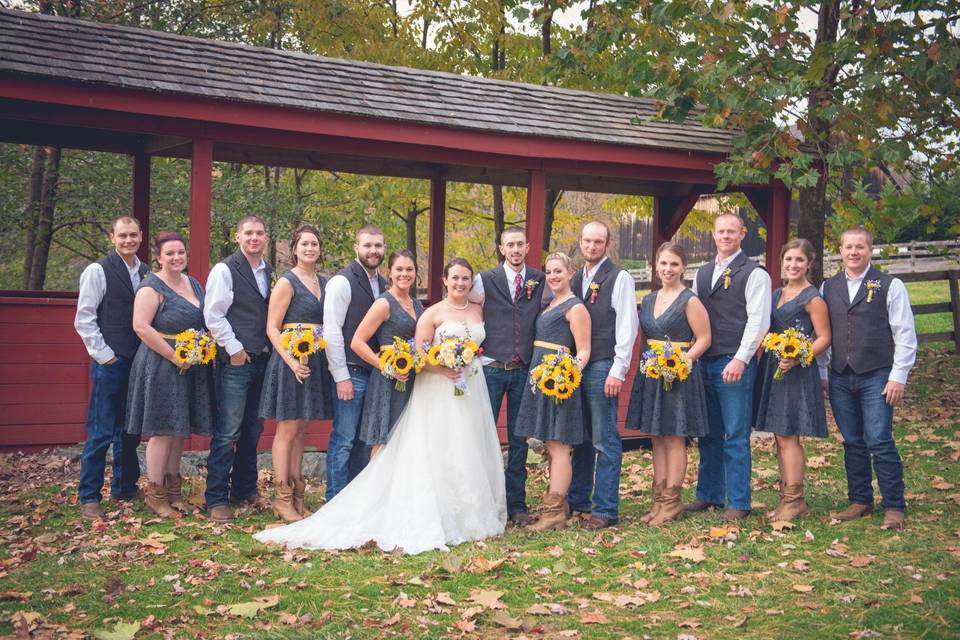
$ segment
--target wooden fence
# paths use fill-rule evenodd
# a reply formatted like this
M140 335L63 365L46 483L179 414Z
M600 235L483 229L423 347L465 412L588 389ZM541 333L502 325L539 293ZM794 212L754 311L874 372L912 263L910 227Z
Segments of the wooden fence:
M960 287L957 282L960 278L960 269L936 271L898 274L897 277L906 283L913 282L922 282L947 280L949 285L950 302L943 302L911 305L914 315L921 315L941 313L950 313L952 317L953 331L918 334L918 343L924 343L953 341L956 354L960 354Z

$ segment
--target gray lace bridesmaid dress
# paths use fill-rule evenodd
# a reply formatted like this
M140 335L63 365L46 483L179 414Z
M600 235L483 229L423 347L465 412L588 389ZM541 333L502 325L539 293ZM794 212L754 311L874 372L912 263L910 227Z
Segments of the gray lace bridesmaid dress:
M364 399L359 438L368 445L381 445L386 443L390 432L406 405L412 389L415 377L412 370L407 381L406 392L395 390L395 381L385 377L375 369L370 376ZM376 340L380 346L392 344L395 335L405 339L414 338L417 321L424 311L422 304L414 298L413 302L416 318L412 318L389 291L385 291L379 297L387 300L389 307L389 317L376 331Z
M311 374L302 383L298 382L293 372L275 349L271 355L266 368L262 390L259 415L263 418L281 420L317 420L330 418L332 414L332 403L333 385L325 354L322 350L310 356L307 362ZM326 279L321 276L319 280L321 295L318 299L291 270L281 276L288 280L293 288L293 296L283 319L283 323L306 323L323 325L323 301Z
M524 392L514 433L521 437L533 437L542 441L551 440L573 445L581 444L586 439L584 427L582 392L582 386L573 392L572 396L558 405L553 399L538 392L534 393L529 385ZM551 309L544 310L536 319L535 340L565 345L573 355L576 351L574 338L568 321L565 316L570 309L578 304L583 304L579 298L574 297ZM544 347L535 346L531 360L531 368L536 367L545 355L557 352Z
M665 391L661 380L647 379L638 372L634 380L625 427L653 436L674 436L697 437L706 435L708 431L705 391L700 369L700 362L695 362L688 378L682 382L674 382L670 391ZM645 340L664 340L668 338L677 342L689 342L693 340L694 334L686 319L686 305L695 295L691 289L684 289L659 317L654 316L657 291L647 295L641 303L640 322Z
M755 391L755 429L780 435L795 435L824 437L828 435L823 394L816 360L808 367L796 366L786 374L782 380L774 380L773 376L778 365L778 360L765 352L760 363ZM797 327L813 340L814 336L812 321L805 309L807 302L820 295L816 287L810 286L777 309L783 289L778 289L773 293L770 332L780 333L789 328Z
M192 366L181 375L177 366L141 342L132 362L127 397L126 432L146 436L165 436L188 437L192 434L211 434L215 415L214 369L212 364ZM149 273L138 288L153 288L163 297L151 325L162 334L174 335L188 329L205 329L203 314L204 292L199 282L190 276L189 281L199 302L198 308L164 283L157 275ZM176 340L166 339L172 347Z

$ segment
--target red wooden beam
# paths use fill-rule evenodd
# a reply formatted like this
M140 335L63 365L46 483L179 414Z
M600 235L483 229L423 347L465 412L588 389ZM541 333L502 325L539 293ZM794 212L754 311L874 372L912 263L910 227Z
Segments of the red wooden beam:
M526 222L525 227L527 240L532 246L526 262L533 267L539 269L543 266L545 217L545 194L546 176L543 170L532 170L528 172Z
M189 268L190 274L204 284L209 271L212 188L212 169L213 143L210 139L195 138L192 143L190 204L190 234Z
M150 251L150 226L149 222L150 216L150 193L151 159L147 154L137 153L132 156L133 166L132 207L132 215L140 224L143 240L137 254L141 261L149 263Z
M781 282L781 266L779 256L782 246L787 242L789 234L791 193L782 182L777 181L769 191L769 195L766 222L767 229L766 252L766 268L770 275L774 289L779 287Z
M724 157L717 153L694 153L611 144L477 131L296 109L288 107L222 101L206 98L177 95L159 95L146 91L7 77L0 77L0 97L110 110L124 113L182 118L209 123L235 124L288 132L324 134L376 141L434 145L449 148L530 158L548 158L582 162L621 162L632 165L645 165L709 171Z
M428 300L431 305L441 300L443 292L443 283L441 277L444 264L444 260L446 193L446 180L440 175L436 175L431 179L430 222L429 232L430 238L428 260Z

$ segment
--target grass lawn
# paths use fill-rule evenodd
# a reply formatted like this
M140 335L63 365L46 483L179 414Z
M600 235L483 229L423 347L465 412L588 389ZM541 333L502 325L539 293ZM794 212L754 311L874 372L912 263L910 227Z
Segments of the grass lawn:
M846 504L842 449L832 426L829 440L806 440L809 467L808 497L814 513L792 528L778 530L762 515L775 504L776 464L770 440L754 442L754 514L739 529L720 527L717 514L703 514L656 531L635 522L648 505L651 465L648 452L636 451L625 455L622 488L623 519L620 526L597 534L575 528L538 535L513 528L498 539L410 557L371 550L338 553L290 552L254 542L249 535L273 521L267 514L245 514L236 526L214 526L197 512L176 524L151 522L146 512L108 505L109 520L94 524L79 519L75 490L78 464L50 454L0 457L0 539L0 635L130 638L381 637L641 638L902 637L955 638L960 625L960 408L960 387L942 382L960 377L960 357L925 346L908 389L907 404L897 410L897 439L906 464L908 528L902 533L879 530L880 515L832 527L828 512ZM531 465L531 496L539 496L544 488L542 471Z

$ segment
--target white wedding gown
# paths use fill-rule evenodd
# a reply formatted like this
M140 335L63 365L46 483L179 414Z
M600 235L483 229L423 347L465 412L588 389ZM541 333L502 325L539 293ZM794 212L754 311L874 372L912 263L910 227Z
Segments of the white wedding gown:
M502 534L507 519L502 454L484 377L477 359L470 374L465 373L468 395L454 397L454 383L442 375L424 371L416 377L408 403L380 454L345 488L311 517L285 526L268 529L253 536L261 542L276 542L293 548L344 549L362 546L372 541L385 552L399 549L410 555L437 549L447 551L448 546ZM463 336L468 329L471 338L481 344L485 335L483 325L446 321L435 332Z

